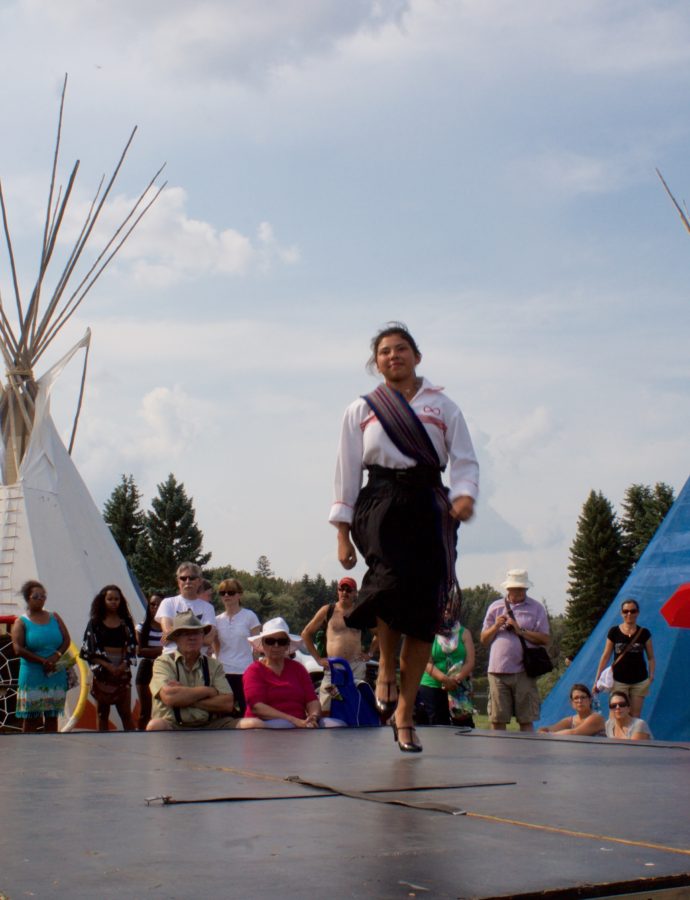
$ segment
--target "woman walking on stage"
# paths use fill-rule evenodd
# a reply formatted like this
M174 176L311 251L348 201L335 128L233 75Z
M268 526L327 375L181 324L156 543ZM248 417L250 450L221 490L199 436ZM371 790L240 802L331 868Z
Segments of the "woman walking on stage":
M372 339L369 369L380 373L385 381L373 392L352 402L345 412L336 467L335 500L328 520L338 528L338 559L347 570L356 565L356 545L368 565L356 610L345 620L351 628L377 628L380 658L375 700L383 722L390 719L401 752L421 752L413 723L415 696L449 595L455 586L456 539L459 523L471 518L478 489L478 465L465 421L459 408L437 387L415 373L422 356L413 337L402 323L391 323ZM396 682L396 656L402 635L399 692ZM443 486L440 473L449 465L450 491ZM363 469L368 469L368 483L362 488Z

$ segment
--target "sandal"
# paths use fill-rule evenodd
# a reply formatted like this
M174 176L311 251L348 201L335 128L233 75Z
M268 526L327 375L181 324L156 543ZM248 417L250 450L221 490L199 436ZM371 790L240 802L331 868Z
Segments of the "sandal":
M414 753L420 753L423 749L422 745L416 740L417 735L415 726L400 726L398 727L394 719L391 719L394 739L397 743L401 752ZM398 734L406 731L409 735L410 741L401 741Z
M398 691L396 682L381 682L381 685L385 686L386 690L386 699L381 699L376 693L375 700L375 705L382 724L386 724L396 710L398 702ZM379 686L379 682L376 683L377 691ZM395 696L392 695L394 691Z

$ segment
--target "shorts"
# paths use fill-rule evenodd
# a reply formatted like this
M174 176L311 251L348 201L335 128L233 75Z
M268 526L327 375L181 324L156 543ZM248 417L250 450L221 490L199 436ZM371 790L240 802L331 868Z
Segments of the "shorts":
M135 680L135 684L138 685L149 686L152 677L153 664L154 660L149 658L139 658L137 666Z
M196 731L219 730L232 729L236 728L238 720L232 717L223 716L211 720L201 725L179 724L175 721L168 719L165 720L169 728L164 730L181 731Z
M627 684L616 681L614 681L612 688L608 691L609 696L615 691L623 691L627 694L629 698L636 697L644 697L648 696L650 688L650 679L648 678L640 682L632 684Z
M540 719L540 700L538 692L536 679L529 678L524 671L513 674L495 674L489 673L489 698L487 710L490 722L498 724L508 724L514 716L519 724L529 724Z

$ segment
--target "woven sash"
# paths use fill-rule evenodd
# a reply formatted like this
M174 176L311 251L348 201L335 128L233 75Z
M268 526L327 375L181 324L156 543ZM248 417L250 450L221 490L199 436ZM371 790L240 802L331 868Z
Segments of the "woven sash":
M417 415L401 393L390 388L384 384L380 384L373 393L362 396L374 413L387 435L398 449L407 456L415 460L418 464L437 468L441 468L439 457L430 437Z

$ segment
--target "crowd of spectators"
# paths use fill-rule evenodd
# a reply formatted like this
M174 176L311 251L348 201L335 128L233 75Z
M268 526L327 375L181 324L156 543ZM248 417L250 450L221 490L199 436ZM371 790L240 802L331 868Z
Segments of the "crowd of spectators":
M275 617L262 625L254 612L242 606L243 588L237 578L223 580L217 590L225 611L215 614L212 586L195 563L182 563L176 573L179 591L175 597L150 596L143 621L135 625L125 596L117 585L107 585L94 597L80 652L92 671L90 690L97 708L99 731L109 730L111 709L116 708L124 730L179 730L199 728L319 728L345 724L328 716L331 697L329 658L345 659L358 682L366 678L366 665L376 653L376 636L365 651L362 633L344 622L357 603L357 584L351 576L340 579L337 602L322 606L300 635L291 634L285 619ZM640 712L654 675L654 656L650 631L637 624L639 605L631 598L622 603L622 624L609 630L592 689L579 682L570 687L572 712L553 724L540 727L538 733L550 736L574 735L648 741L652 735ZM537 679L525 671L526 648L548 646L550 625L543 605L526 594L531 585L526 570L512 569L502 586L506 594L488 606L479 638L488 649L488 720L492 730L504 730L514 717L520 730L530 733L541 716ZM26 731L56 731L68 688L70 636L59 614L45 610L47 595L42 584L30 580L22 588L27 610L13 625L12 639L20 664L17 715ZM417 699L415 717L418 724L474 726L472 684L475 654L471 632L462 625L461 592L449 599L439 631L434 640ZM304 665L293 657L298 649L305 648L324 673L319 696ZM132 668L136 664L137 722L132 721ZM604 690L609 693L609 718L598 712L598 696Z

